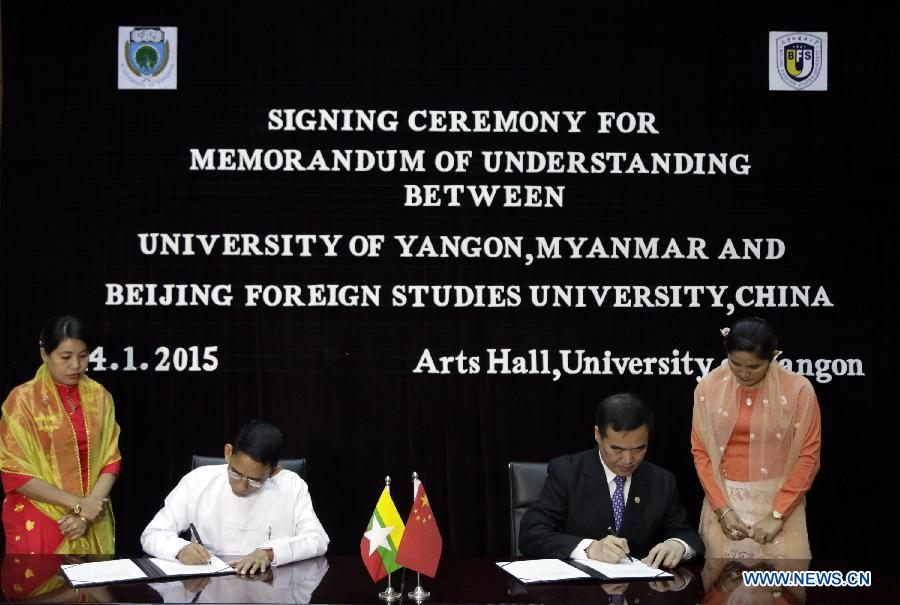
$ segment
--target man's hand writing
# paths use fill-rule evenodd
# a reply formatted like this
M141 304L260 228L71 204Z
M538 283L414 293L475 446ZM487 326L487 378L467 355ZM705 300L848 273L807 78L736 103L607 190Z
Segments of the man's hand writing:
M615 563L629 555L629 547L626 539L609 535L602 539L594 541L587 549L588 558L611 563Z
M184 564L191 565L198 565L210 563L210 552L198 543L193 542L183 547L177 556L178 561Z

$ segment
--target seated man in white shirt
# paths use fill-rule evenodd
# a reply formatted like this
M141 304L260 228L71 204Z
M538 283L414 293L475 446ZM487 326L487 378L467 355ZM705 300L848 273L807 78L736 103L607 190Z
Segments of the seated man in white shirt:
M329 539L314 511L307 485L296 473L281 468L278 464L283 438L280 429L264 422L252 421L241 428L233 444L226 444L224 450L226 465L198 467L186 475L165 499L164 507L159 511L141 535L142 548L150 555L189 564L207 564L211 554L239 556L229 562L239 574L263 573L269 567L323 555L326 551ZM193 526L199 543L182 539L177 535Z

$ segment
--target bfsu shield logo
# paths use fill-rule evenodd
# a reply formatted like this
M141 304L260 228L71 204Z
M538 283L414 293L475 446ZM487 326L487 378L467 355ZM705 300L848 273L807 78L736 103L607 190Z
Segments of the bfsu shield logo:
M796 82L801 82L810 76L816 63L815 58L815 49L812 45L805 43L793 43L785 46L782 50L784 55L783 60L786 72L789 77Z
M117 51L118 67L118 88L151 90L158 89L177 89L177 27L161 27L119 26Z
M137 77L154 77L159 75L167 66L169 59L169 44L163 31L158 28L136 28L130 32L129 39L126 43L125 54L128 67Z
M777 60L777 72L780 79L792 89L798 90L807 88L814 84L820 76L823 66L823 39L811 33L794 32L775 38L775 56Z

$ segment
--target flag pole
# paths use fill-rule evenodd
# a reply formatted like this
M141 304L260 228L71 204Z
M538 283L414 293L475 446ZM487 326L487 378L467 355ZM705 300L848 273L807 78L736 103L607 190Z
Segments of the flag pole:
M408 597L417 603L421 603L430 597L430 592L424 590L421 584L421 577L418 571L416 573L417 585L415 589L407 594ZM413 472L412 476L413 488L413 504L415 507L415 500L417 493L419 481L417 472Z
M379 598L385 601L389 602L393 602L399 600L401 593L395 591L391 584L391 574L389 571L388 576L388 581L387 588L383 591L378 594Z
M378 594L379 598L388 602L393 602L399 599L401 595L401 593L394 590L391 584L391 572L388 572L387 576L388 580L387 588ZM387 490L389 491L391 482L390 476L385 476L385 485Z

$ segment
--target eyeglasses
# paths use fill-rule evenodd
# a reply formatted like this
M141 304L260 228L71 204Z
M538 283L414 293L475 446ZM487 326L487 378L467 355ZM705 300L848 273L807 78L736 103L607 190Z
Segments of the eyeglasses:
M229 464L227 471L230 478L236 481L242 481L246 482L248 486L257 489L263 486L268 480L268 478L263 479L251 478L235 470Z

